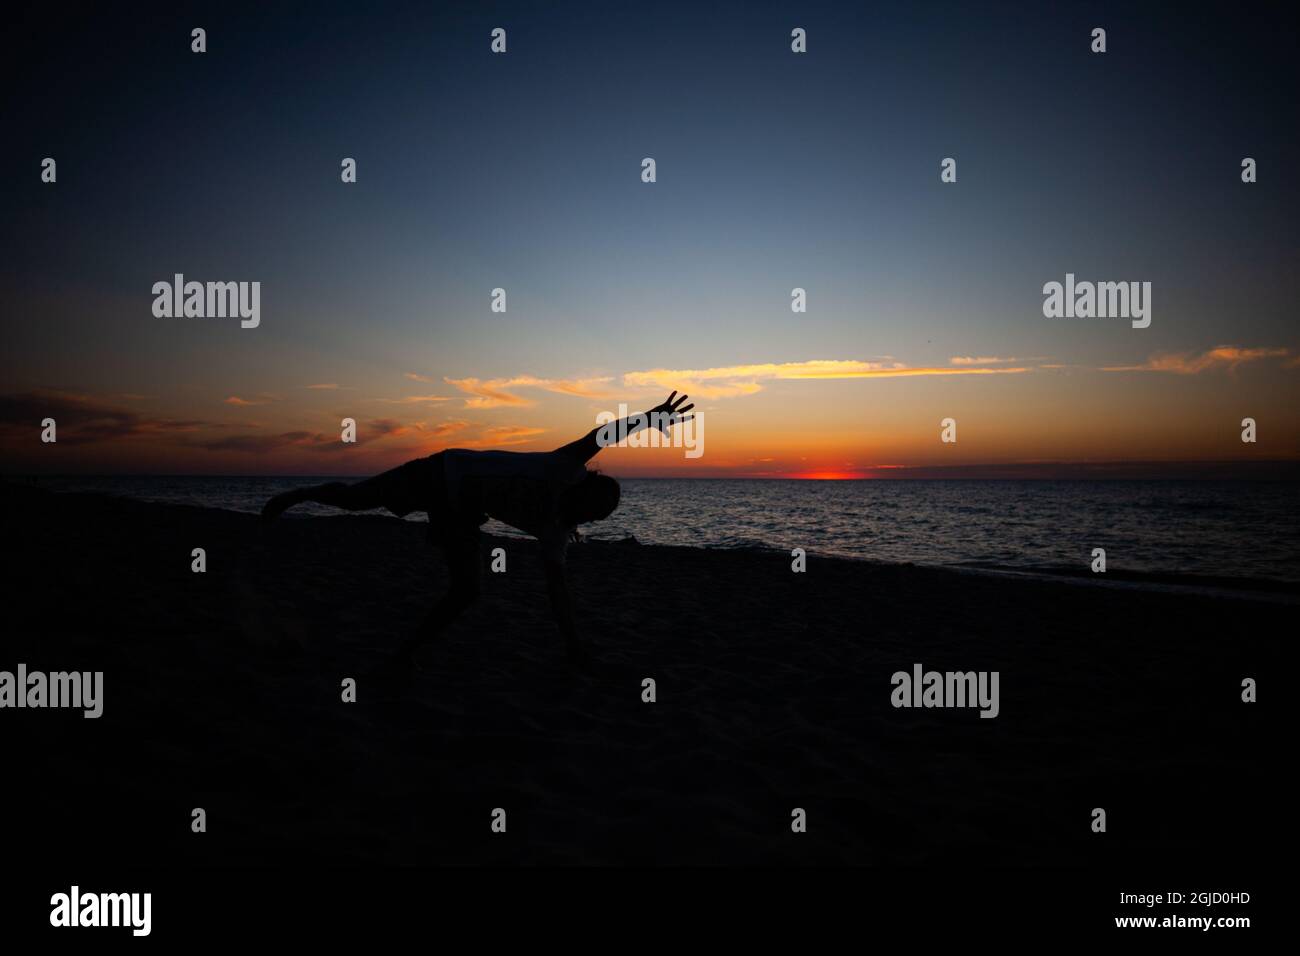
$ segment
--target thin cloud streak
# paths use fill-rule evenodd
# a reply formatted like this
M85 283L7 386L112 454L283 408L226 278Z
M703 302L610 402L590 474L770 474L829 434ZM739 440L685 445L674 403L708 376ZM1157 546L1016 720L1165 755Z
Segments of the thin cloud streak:
M397 399L374 398L369 400L378 403L404 405L409 404L434 403L457 400L454 397L433 395L415 395Z
M1016 374L1030 371L1029 367L910 367L897 362L838 360L812 360L803 362L744 365L695 370L657 369L627 373L623 377L624 385L631 388L650 387L677 389L704 398L718 398L754 394L762 389L761 380L824 380L966 375L993 375Z
M223 400L224 404L241 407L249 407L266 405L283 400L280 396L268 393L264 393L252 399L246 399L239 396L230 396Z
M973 357L967 356L954 356L949 359L951 365L957 366L1006 364L1020 362L1042 361L1041 358L994 357L988 356Z
M484 430L478 438L462 443L462 447L470 448L512 446L525 443L537 436L546 432L545 428L526 426L494 426Z
M1280 347L1246 348L1234 346L1219 346L1200 353L1190 352L1157 354L1148 359L1145 363L1138 365L1102 367L1101 371L1112 372L1161 372L1184 375L1192 375L1224 368L1234 370L1243 364L1274 358L1286 358L1291 354L1289 349ZM1296 367L1294 359L1283 364L1284 368Z
M511 389L524 388L534 388L550 392L588 398L605 398L609 397L600 386L612 381L611 377L584 379L542 379L528 374L506 379L481 380L473 377L460 379L446 378L445 382L470 395L465 401L465 407L482 409L500 407L527 407L535 404L534 400L517 394Z

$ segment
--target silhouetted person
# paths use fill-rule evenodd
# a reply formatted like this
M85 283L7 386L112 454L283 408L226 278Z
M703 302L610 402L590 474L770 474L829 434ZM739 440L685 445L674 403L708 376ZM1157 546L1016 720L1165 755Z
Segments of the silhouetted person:
M616 509L621 494L618 482L585 466L604 446L652 425L665 433L673 425L690 419L683 414L695 406L673 392L665 402L646 413L593 429L590 433L554 451L531 453L450 449L413 461L354 484L338 482L292 490L273 497L263 508L263 518L273 519L295 505L308 501L355 511L385 508L399 517L422 510L428 513L430 540L445 552L451 588L435 605L416 633L401 646L398 657L409 662L417 646L437 636L476 600L479 591L480 527L491 517L539 539L552 610L571 658L585 657L586 646L576 635L564 571L566 546L580 524L605 519Z

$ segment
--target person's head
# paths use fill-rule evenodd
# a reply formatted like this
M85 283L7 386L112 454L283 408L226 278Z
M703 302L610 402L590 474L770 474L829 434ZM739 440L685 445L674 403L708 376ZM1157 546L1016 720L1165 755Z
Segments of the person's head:
M560 496L560 516L567 524L574 525L605 519L617 508L620 497L620 484L613 478L588 470L582 480L566 489Z

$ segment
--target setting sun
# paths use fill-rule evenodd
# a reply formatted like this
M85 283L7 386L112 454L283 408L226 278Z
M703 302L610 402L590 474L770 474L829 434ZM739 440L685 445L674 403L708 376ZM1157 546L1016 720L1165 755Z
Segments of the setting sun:
M846 480L863 479L873 477L865 473L845 471L834 471L828 470L799 473L794 473L783 476L791 479L810 480Z

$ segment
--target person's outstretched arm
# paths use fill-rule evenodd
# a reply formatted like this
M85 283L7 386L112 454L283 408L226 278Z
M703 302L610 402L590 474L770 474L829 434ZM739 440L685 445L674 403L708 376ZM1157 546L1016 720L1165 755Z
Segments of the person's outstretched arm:
M647 412L604 425L598 426L586 435L556 450L579 463L586 463L604 447L600 438L602 434L617 441L627 437L647 427L653 426L659 428L665 435L671 426L689 420L691 416L685 416L695 405L686 403L687 395L678 396L674 390L667 400Z

